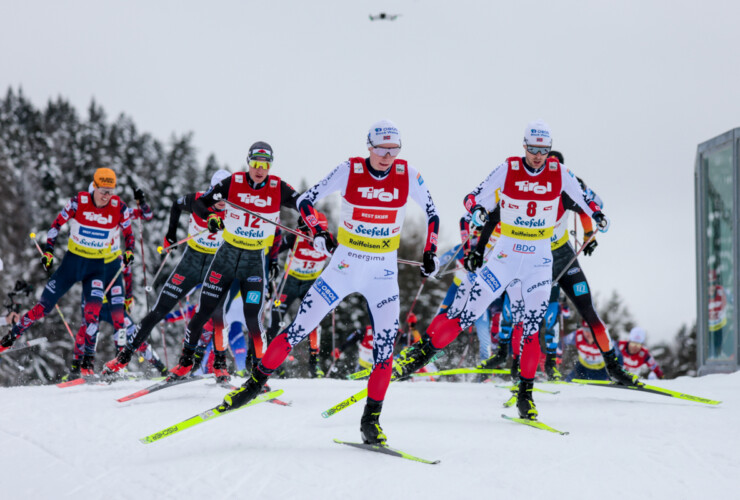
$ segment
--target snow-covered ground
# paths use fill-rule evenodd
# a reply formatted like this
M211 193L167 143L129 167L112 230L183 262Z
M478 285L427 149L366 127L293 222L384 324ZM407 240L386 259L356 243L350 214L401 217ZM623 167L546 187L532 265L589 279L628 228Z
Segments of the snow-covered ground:
M502 498L587 499L672 498L737 498L737 474L740 469L740 373L656 382L667 388L724 401L716 407L656 395L598 387L539 385L543 389L562 391L558 395L535 394L542 422L571 433L564 437L503 420L500 413L515 414L515 410L501 408L509 392L492 384L454 383L392 383L381 420L391 445L424 458L441 459L440 465L427 465L338 445L332 439L359 440L359 421L363 405L357 404L329 418L323 419L320 412L365 387L363 382L328 380L273 380L270 386L286 390L282 399L293 401L291 407L261 404L209 422L149 445L141 444L138 439L218 404L226 391L206 380L175 387L121 405L114 400L147 385L145 381L60 389L54 386L0 389L0 497L7 499L32 498L216 498L303 499L364 498L371 499Z

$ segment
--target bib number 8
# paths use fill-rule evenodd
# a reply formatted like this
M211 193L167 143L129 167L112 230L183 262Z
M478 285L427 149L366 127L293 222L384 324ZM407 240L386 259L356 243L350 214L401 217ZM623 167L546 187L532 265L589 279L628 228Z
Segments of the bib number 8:
M527 208L526 212L527 216L532 217L536 215L537 207L537 206L536 202L532 201L527 204Z

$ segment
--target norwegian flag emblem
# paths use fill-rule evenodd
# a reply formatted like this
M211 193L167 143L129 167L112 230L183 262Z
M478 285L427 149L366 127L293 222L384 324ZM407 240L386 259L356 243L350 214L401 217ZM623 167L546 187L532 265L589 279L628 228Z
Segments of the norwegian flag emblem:
M215 284L213 285L218 284L222 277L222 274L216 273L215 271L211 271L211 272L208 279L210 283Z
M543 142L543 138L538 138L537 137L536 142Z
M387 136L383 136L383 140L390 140L391 138L391 136L389 135L385 135Z

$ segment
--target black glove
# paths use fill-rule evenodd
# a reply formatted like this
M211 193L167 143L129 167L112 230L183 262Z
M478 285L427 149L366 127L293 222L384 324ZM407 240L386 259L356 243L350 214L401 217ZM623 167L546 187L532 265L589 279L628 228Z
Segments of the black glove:
M422 265L420 269L421 275L424 277L430 277L434 275L438 272L439 268L439 260L434 252L430 250L423 252Z
M127 266L134 261L134 254L132 250L126 250L123 255L123 263L126 267Z
M596 240L594 239L593 239L587 243L583 250L583 254L586 256L590 256L594 251L598 244ZM590 237L592 235L588 234L584 236Z
M268 280L271 282L277 279L280 273L280 267L278 263L277 259L271 261L269 265Z
M47 272L50 271L51 268L53 264L53 258L54 260L53 254L51 250L47 248L47 249L43 254L41 258L41 261L42 265Z
M608 230L610 223L608 219L601 211L597 211L591 216L596 223L598 227L601 232L605 232Z
M476 205L472 208L471 213L472 217L471 222L475 227L480 227L484 226L488 219L488 213L484 207L480 205Z
M324 229L320 229L313 237L313 243L314 249L328 256L330 256L335 251L337 247L337 243L333 235Z
M483 253L476 249L469 251L464 258L464 267L467 271L471 272L475 272L482 266L483 262Z
M3 337L0 341L0 345L2 348L1 350L0 348L0 352L9 348L12 347L13 344L16 338L12 333L13 332L9 332L8 334Z
M210 214L207 219L207 223L208 229L211 233L215 233L224 228L224 225L222 220L218 215L214 214Z
M144 191L138 187L135 187L134 192L134 199L140 204L144 204L146 203L146 199Z

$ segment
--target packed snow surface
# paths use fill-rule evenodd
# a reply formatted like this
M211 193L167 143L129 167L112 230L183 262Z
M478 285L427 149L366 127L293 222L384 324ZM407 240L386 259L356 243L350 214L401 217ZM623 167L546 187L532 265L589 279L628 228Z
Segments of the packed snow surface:
M381 419L390 445L420 457L442 460L439 465L428 465L335 444L333 438L359 442L359 421L364 403L358 403L325 420L320 413L366 386L360 381L291 379L269 381L273 389L284 389L283 400L292 401L292 407L264 403L218 418L151 444L141 444L138 439L217 405L227 391L207 379L177 386L123 404L114 400L151 384L147 381L120 382L107 386L88 385L62 389L52 386L0 389L0 470L3 476L1 498L104 498L109 499L258 498L263 499L368 498L439 499L468 498L563 499L596 498L737 498L737 474L740 469L740 373L655 382L660 386L724 402L713 406L651 394L602 387L538 384L539 388L561 392L555 395L535 393L541 421L571 434L564 437L507 421L500 414L515 415L515 410L501 407L510 392L492 383L394 383L390 386Z

